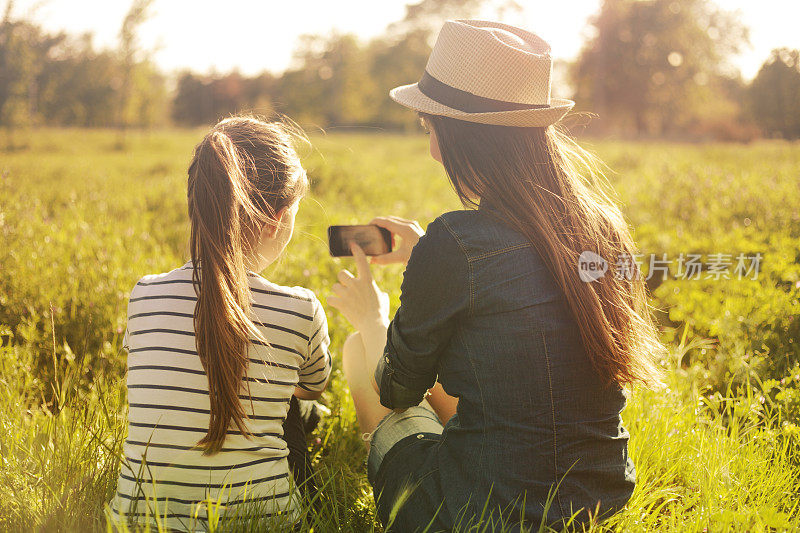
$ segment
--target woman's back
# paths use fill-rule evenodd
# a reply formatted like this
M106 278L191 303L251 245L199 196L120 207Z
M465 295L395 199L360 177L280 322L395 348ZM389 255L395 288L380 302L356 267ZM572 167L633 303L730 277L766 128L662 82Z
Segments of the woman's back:
M480 489L475 495L492 493L498 502L512 502L527 490L527 518L537 519L551 489L555 494L548 515L548 522L583 508L594 512L599 501L601 512L624 505L634 488L633 464L627 459L627 434L618 417L626 401L619 385L604 385L597 377L581 341L580 332L562 293L533 247L524 237L483 210L458 212L445 217L460 240L471 268L473 299L471 316L458 325L450 349L441 357L439 378L447 392L461 396L458 418L445 428L444 449L457 448L461 464L476 452L471 438L483 429L474 470Z
M562 294L529 240L485 210L448 212L432 223L413 252L404 279L401 306L389 333L394 355L393 380L412 389L416 376L404 374L404 369L419 369L419 356L425 352L426 339L444 330L451 333L443 351L427 363L435 364L435 372L446 393L459 398L457 414L445 425L440 443L424 466L435 474L423 480L420 490L428 493L427 501L446 501L440 524L448 528L469 502L469 514L479 513L490 494L495 507L515 506L508 516L519 517L524 496L526 500L524 513L529 523L539 523L550 490L554 495L546 523L568 517L580 508L603 513L624 505L634 488L634 469L627 457L627 434L618 417L626 401L619 385L605 386L599 381L581 342L580 333Z
M551 97L552 57L546 40L524 29L493 21L457 20L445 22L419 81L394 88L389 94L395 101L418 112L428 134L430 157L441 163L461 203L478 211L446 213L430 224L424 237L393 222L403 232L401 248L419 239L410 254L391 253L378 262L407 261L400 305L390 325L365 259L360 260L357 280L344 271L334 288L336 305L358 329L358 337L344 343L343 363L362 430L370 433L369 473L384 526L393 515L397 531L413 530L435 520L434 529L468 523L492 495L491 510L506 509L510 522L522 518L535 528L548 506L548 522L582 511L583 518L619 508L630 496L635 478L627 453L628 434L620 424L625 385L658 383L657 355L664 353L647 302L646 285L638 275L605 275L587 283L578 273L580 258L587 250L612 263L638 253L630 231L600 171L603 166L556 125L575 103ZM358 365L374 365L380 405ZM391 507L418 481L420 489L399 512ZM450 420L444 428L420 402L426 394L439 420ZM385 326L389 333L384 347L378 340Z
M207 456L196 445L209 429L210 409L208 378L197 353L194 325L196 295L192 280L192 263L162 275L147 276L137 283L131 294L128 312L128 371L129 429L124 448L125 462L122 467L113 509L134 519L145 515L148 506L155 508L145 497L157 496L159 513L169 516L166 526L182 529L192 527L193 505L210 498L234 506L243 501L259 502L260 516L293 507L286 443L282 438L282 426L296 385L313 392L324 388L330 371L329 343L324 311L310 290L277 286L252 273L248 274L255 323L271 346L251 341L248 351L249 363L240 398L249 417L245 424L252 435L249 439L234 429L229 430L221 451ZM201 511L198 515L201 527L205 512Z

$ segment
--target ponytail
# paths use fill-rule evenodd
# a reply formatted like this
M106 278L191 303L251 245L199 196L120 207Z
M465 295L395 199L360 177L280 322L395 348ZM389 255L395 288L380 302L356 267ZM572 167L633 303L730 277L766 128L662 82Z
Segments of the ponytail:
M208 432L198 443L207 455L221 450L229 428L234 427L247 438L252 437L245 422L248 416L240 397L249 362L248 351L251 337L264 344L269 345L251 319L251 298L245 261L248 241L246 232L257 239L261 227L275 217L275 213L288 202L295 201L302 191L292 180L291 172L300 166L287 139L273 139L280 127L251 119L228 119L216 127L198 146L189 169L188 204L191 223L190 249L193 266L193 280L197 296L194 320L197 350L208 379L210 418ZM269 148L282 142L286 159L281 165L271 160L271 166L258 165L259 159L274 158L276 151ZM244 151L235 141L248 138ZM265 177L264 167L271 169L275 175ZM259 134L270 142L258 144Z

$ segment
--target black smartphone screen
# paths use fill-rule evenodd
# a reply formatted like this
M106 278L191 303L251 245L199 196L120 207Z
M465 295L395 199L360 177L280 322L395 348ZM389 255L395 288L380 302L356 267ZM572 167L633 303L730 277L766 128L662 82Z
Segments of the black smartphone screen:
M337 225L328 227L329 250L332 257L351 256L350 243L354 241L363 249L366 255L371 256L386 254L392 251L392 241L391 232L376 225Z

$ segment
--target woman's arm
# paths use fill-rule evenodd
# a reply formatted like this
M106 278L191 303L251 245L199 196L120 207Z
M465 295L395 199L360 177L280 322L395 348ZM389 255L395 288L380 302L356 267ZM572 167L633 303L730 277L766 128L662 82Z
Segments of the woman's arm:
M428 392L426 399L435 412L440 421L444 424L456 413L459 400L455 397L448 395L444 390L441 384L437 382Z
M419 224L415 221L392 216L386 217L376 217L370 223L391 231L392 237L393 251L387 254L372 257L370 261L374 264L383 264L381 265L396 263L407 264L413 249L420 239L425 233ZM400 237L400 244L397 246L397 238Z
M407 264L414 247L425 233L416 221L393 216L375 217L370 223L388 230L392 233L393 251L387 254L372 257L370 261L374 264L389 264L396 263ZM355 326L360 332L367 356L367 363L372 369L377 366L386 342L387 329L389 324L388 315L374 315L361 321L362 327ZM372 279L370 268L365 256L357 245L353 251L357 266L357 279L362 280L365 285L374 285L374 289L379 290ZM354 279L349 272L345 271L339 275L340 285L339 289L350 288L350 282ZM337 293L333 300L329 299L330 304L337 308L337 303L346 303L341 300L341 294ZM340 309L352 323L357 324L346 315L354 315L356 311L350 309L346 312ZM370 309L369 305L361 310L363 314L370 314ZM373 386L378 393L379 387L373 376ZM374 299L365 299L367 304L375 303ZM397 246L397 238L401 240Z
M357 266L356 277L345 269L339 273L339 282L332 287L333 295L328 298L328 304L339 310L361 335L365 350L366 365L371 369L376 367L383 352L387 336L389 304L389 299L387 294L379 289L373 279L367 258L363 251L357 244L353 243L351 247Z
M383 265L395 263L407 264L414 247L425 233L417 221L402 218L394 216L375 217L370 223L388 230L392 233L393 249L390 253L372 257L370 263ZM364 337L364 341L369 347L367 352L378 356L369 358L370 368L376 368L385 344L388 324L384 325L377 324L373 331L367 332L367 337ZM380 393L379 386L373 375L372 382L375 392ZM401 239L398 246L397 238ZM371 365L374 359L375 364Z
M377 313L381 293L368 273L368 264L360 249L353 247L359 269L358 278L345 271L340 274L340 283L334 286L334 296L328 301L346 316L361 333L366 353L365 364L377 364L374 375L380 396L381 404L392 409L406 408L420 403L428 389L434 386L437 377L438 359L449 343L461 315L467 313L470 300L468 263L465 254L444 221L436 220L428 228L428 232L414 247L404 274L399 308L387 331L388 299L385 312Z

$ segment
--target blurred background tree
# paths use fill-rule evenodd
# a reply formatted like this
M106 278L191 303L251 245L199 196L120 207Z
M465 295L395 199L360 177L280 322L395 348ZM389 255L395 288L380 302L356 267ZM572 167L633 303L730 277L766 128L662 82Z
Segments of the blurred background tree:
M403 19L388 26L387 31L390 35L406 35L420 32L430 39L435 37L443 22L449 19L466 19L476 17L484 9L495 13L498 18L507 18L521 12L521 5L514 0L421 0L416 3L411 3L406 6L406 12Z
M588 39L572 69L576 100L583 107L599 114L601 129L646 135L671 135L699 126L710 104L715 107L714 117L724 113L731 120L737 120L739 111L724 89L740 76L729 60L748 43L748 29L733 15L720 9L708 0L603 0L599 14L590 22L593 36Z
M84 35L77 38L67 38L60 42L52 51L47 60L42 63L42 70L38 83L38 96L37 111L51 125L77 125L93 127L107 127L113 125L116 117L119 102L112 85L117 76L117 60L111 52L94 52L91 35Z
M69 36L62 33L49 33L25 18L13 16L14 2L7 3L0 27L0 125L15 131L9 138L16 139L21 129L43 124L58 126L116 127L125 128L163 125L170 102L165 77L137 44L137 30L144 20L151 0L135 0L122 25L119 49L96 52L93 46L91 35Z
M0 124L13 132L9 137L11 143L17 138L19 129L26 129L38 123L41 116L37 108L39 96L39 79L50 50L65 39L64 34L52 35L46 34L37 26L29 22L12 18L14 4L11 0L7 5L0 23Z
M287 114L304 126L416 129L415 117L389 100L388 91L395 86L416 81L423 70L439 27L448 18L513 15L521 9L515 0L419 0L406 6L404 18L388 26L383 36L364 42L351 34L305 35L298 40L292 63L284 73L244 76L237 72L202 74L186 71L169 78L157 70L147 50L142 49L136 35L147 17L153 0L133 0L120 29L118 49L96 51L90 35L74 36L48 32L32 22L32 15L14 16L12 1L7 4L0 27L0 126L15 128L43 125L132 128L161 126L170 123L185 126L207 125L234 112L249 111L267 115L275 111ZM593 111L600 117L590 123L589 132L694 139L750 140L759 134L759 128L769 135L797 138L800 113L799 70L796 50L775 50L751 84L745 82L730 60L748 44L748 30L736 16L719 8L712 0L603 0L589 27L589 38L573 64L560 60L554 66L554 95L576 99L579 110Z
M749 107L753 118L763 129L767 134L792 139L800 139L800 51L783 48L773 50L769 58L763 65L753 81L749 91Z
M155 126L165 114L166 92L163 78L138 42L138 33L141 26L149 17L153 0L133 0L121 26L119 37L119 74L116 79L112 78L119 98L117 107L118 115L115 123L123 132L128 128L134 126Z
M275 97L276 108L301 122L320 126L335 125L342 126L371 124L376 116L377 86L369 74L369 59L367 51L353 35L335 33L328 37L309 35L302 36L294 56L294 67L284 74L279 81Z
M378 94L376 109L377 122L386 125L397 125L406 129L411 129L417 127L417 119L404 108L393 102L388 96L388 92L391 88L414 82L420 77L426 65L431 48L429 30L422 28L410 30L400 35L375 41L369 46L370 62L370 76L383 95Z

